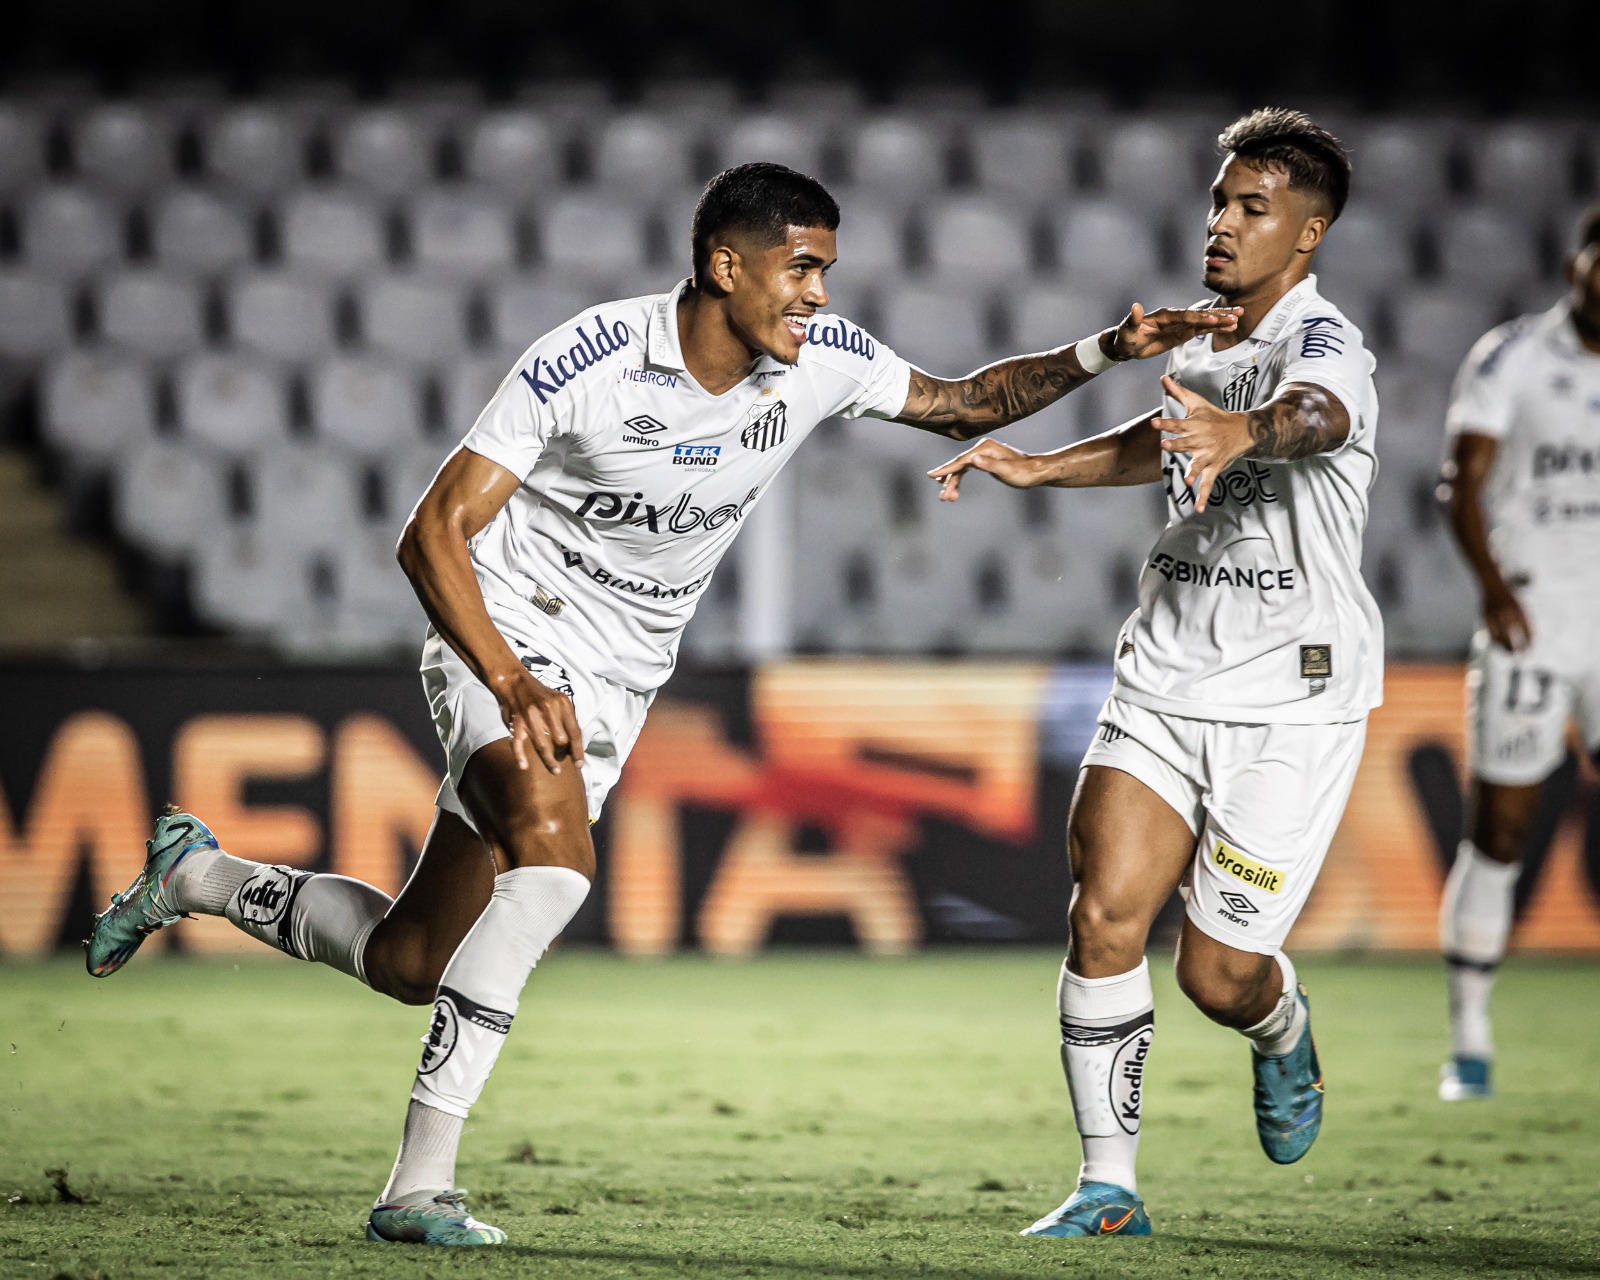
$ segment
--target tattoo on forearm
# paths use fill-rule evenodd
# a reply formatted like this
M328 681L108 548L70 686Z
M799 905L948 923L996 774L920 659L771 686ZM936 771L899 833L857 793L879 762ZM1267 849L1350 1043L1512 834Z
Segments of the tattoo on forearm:
M1320 388L1304 386L1285 390L1271 402L1245 414L1253 445L1243 456L1257 460L1294 461L1332 450L1348 437L1350 426L1348 415L1338 399Z
M959 380L939 379L913 368L910 391L899 420L960 440L973 438L1040 411L1089 379L1070 356L1070 347L1057 352L1016 357L991 364Z

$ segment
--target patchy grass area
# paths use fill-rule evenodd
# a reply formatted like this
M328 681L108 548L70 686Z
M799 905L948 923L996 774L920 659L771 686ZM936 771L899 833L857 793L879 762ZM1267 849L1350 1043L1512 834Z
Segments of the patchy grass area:
M1140 1176L1157 1236L1104 1242L1020 1240L1015 1232L1066 1196L1079 1158L1056 1054L1054 954L973 949L874 962L841 953L779 953L739 966L690 957L648 966L567 950L536 972L496 1074L469 1126L460 1173L475 1212L511 1233L504 1249L452 1252L364 1243L363 1218L390 1165L427 1011L398 1007L330 971L270 957L242 965L142 958L112 980L90 981L76 962L0 966L0 1194L0 1273L7 1277L416 1276L1122 1277L1571 1276L1599 1274L1600 969L1528 961L1507 966L1499 997L1501 1098L1488 1104L1439 1104L1433 1090L1444 1049L1443 978L1436 963L1303 961L1330 1093L1322 1140L1302 1163L1280 1170L1255 1145L1245 1042L1194 1013L1161 967Z

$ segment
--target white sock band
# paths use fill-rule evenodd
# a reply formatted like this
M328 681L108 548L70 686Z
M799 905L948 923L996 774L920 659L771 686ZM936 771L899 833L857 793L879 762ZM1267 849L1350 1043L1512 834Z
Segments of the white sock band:
M591 886L588 879L567 867L520 867L497 876L490 901L449 962L442 976L412 1096L418 1102L464 1119L484 1087L516 1012L522 988L535 965L585 900Z
M1298 996L1298 982L1295 968L1287 955L1281 952L1276 959L1281 978L1281 993L1271 1012L1260 1022L1242 1031L1243 1035L1252 1041L1255 1052L1264 1057L1282 1057L1298 1044L1309 1018Z
M365 982L362 958L366 942L391 905L391 899L376 888L348 877L299 871L289 867L244 863L252 871L228 900L222 914L244 932L295 957L326 964Z
M1135 1164L1141 1116L1144 1072L1153 1036L1153 993L1146 959L1134 971L1106 978L1088 979L1072 973L1064 962L1057 991L1062 1038L1061 1053L1084 1155L1078 1182L1109 1182L1136 1191Z
M402 1141L390 1179L379 1199L379 1203L390 1203L419 1191L442 1191L454 1188L456 1158L464 1120L413 1100L409 1106Z
M1517 863L1503 864L1488 858L1469 840L1462 840L1446 882L1440 916L1440 941L1448 970L1453 1056L1492 1059L1493 1043L1490 1005L1496 968L1504 955L1514 916L1514 890L1519 871Z

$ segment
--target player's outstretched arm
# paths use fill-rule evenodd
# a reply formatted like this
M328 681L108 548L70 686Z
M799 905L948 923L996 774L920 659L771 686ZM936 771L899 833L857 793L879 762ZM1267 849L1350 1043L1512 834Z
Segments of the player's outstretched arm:
M538 682L524 669L488 615L467 548L470 539L482 530L518 489L520 481L512 472L463 447L449 457L413 512L399 540L396 555L433 626L498 700L519 766L528 769L535 754L552 773L560 772L560 758L569 756L580 766L583 761L582 738L569 697Z
M1234 330L1240 313L1238 308L1162 309L1148 313L1136 302L1122 322L1097 336L1100 359L1088 358L1094 369L1086 369L1075 344L1039 354L1016 356L987 366L959 379L941 379L914 367L905 408L893 419L958 440L970 440L1040 411L1090 379L1107 361L1118 362L1153 357L1204 333Z
M1215 480L1238 458L1277 462L1292 461L1335 450L1347 440L1351 427L1348 411L1336 395L1312 383L1287 383L1268 404L1245 412L1226 411L1167 376L1161 380L1167 392L1186 412L1183 418L1155 417L1150 424L1165 437L1159 445L1164 452L1190 454L1191 462L1183 480L1195 491L1195 511L1205 510Z
M929 477L941 481L940 501L957 501L962 477L969 471L986 472L1010 487L1106 487L1154 483L1162 477L1159 437L1148 428L1154 415L1146 415L1092 438L1049 452L1032 455L992 439L984 439L955 458L928 472Z
M1494 436L1465 430L1457 435L1442 477L1440 496L1446 507L1452 531L1480 586L1484 624L1494 642L1511 653L1527 648L1532 639L1530 622L1492 554L1481 496L1498 453L1498 441Z

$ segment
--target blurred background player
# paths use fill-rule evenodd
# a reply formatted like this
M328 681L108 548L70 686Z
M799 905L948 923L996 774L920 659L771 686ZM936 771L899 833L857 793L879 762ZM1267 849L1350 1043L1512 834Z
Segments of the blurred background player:
M1187 884L1187 912L1177 955L1177 981L1203 1013L1249 1038L1258 1136L1269 1158L1286 1164L1302 1157L1320 1131L1323 1087L1304 990L1281 946L1313 886L1362 756L1367 713L1382 700L1382 621L1360 574L1361 539L1376 468L1374 362L1356 328L1317 291L1313 257L1348 198L1351 165L1339 141L1299 112L1264 108L1233 122L1218 140L1225 157L1213 187L1204 261L1204 284L1243 313L1236 333L1201 335L1169 356L1164 411L1049 454L1027 454L989 440L933 471L952 501L967 470L987 471L1008 485L1077 487L1166 483L1170 519L1141 573L1139 605L1116 641L1114 687L1085 760L1067 827L1073 878L1070 948L1059 979L1062 1056L1084 1153L1076 1193L1023 1234L1066 1236L1150 1233L1134 1174L1147 1058L1153 1039L1153 995L1144 951L1152 922L1174 888Z
M1451 444L1444 484L1451 526L1480 589L1483 625L1473 642L1468 678L1471 779L1467 828L1447 881L1440 916L1440 939L1449 979L1452 1058L1443 1071L1439 1092L1446 1101L1491 1096L1492 1033L1489 1009L1495 971L1507 948L1518 871L1544 783L1564 759L1568 721L1575 717L1590 757L1600 755L1600 660L1593 644L1600 611L1587 571L1600 555L1600 205L1583 214L1566 268L1569 294L1553 308L1499 325L1477 343L1457 376L1446 422Z
M889 418L963 441L1036 412L1119 361L1161 354L1198 333L1231 331L1239 315L1229 308L1131 313L1120 325L1044 354L1013 357L952 381L924 374L845 319L815 316L829 301L822 277L835 261L839 207L819 182L780 165L756 162L727 170L709 182L692 217L693 276L668 293L596 305L532 344L422 497L400 541L398 556L432 623L423 651L422 679L449 767L420 864L398 900L356 880L229 857L198 818L177 812L159 819L143 872L98 920L87 950L91 974L115 973L149 934L188 913L223 915L247 933L296 957L325 962L402 1001L434 1004L398 1159L367 1224L370 1240L451 1245L502 1244L505 1232L471 1217L454 1182L459 1136L509 1032L527 976L587 897L596 869L590 829L638 736L655 691L672 675L684 626L750 509L818 422L833 416Z

